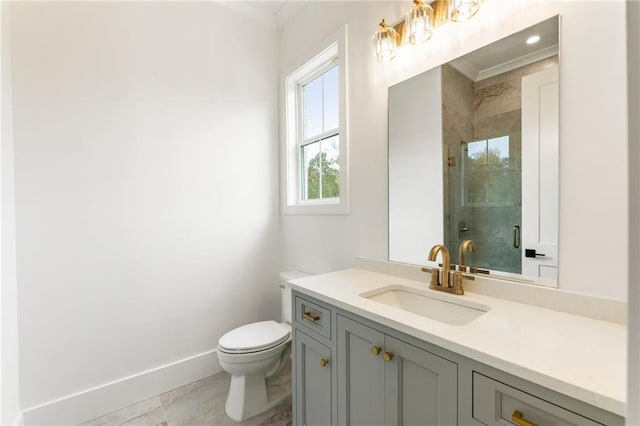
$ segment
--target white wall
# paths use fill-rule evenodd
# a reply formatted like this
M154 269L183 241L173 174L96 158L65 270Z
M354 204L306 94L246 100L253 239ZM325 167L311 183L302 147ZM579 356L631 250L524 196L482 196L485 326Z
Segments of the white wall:
M279 318L278 253L277 32L250 21L216 3L150 2L11 3L19 305L21 404L24 409L214 349L220 336L234 326L260 319Z
M0 325L0 424L12 425L19 421L19 378L17 304L16 265L15 222L15 202L12 106L10 62L10 39L8 3L0 3L0 38L1 42L0 53L0 127L1 131L0 162L0 195L1 213L0 238L1 242L0 251Z
M308 272L319 273L351 266L356 255L386 258L388 225L387 202L387 148L386 141L387 129L386 84L378 78L374 69L368 65L372 53L371 36L377 25L380 8L390 8L388 3L334 2L309 2L305 4L291 2L284 7L297 7L297 14L279 31L280 49L280 69L282 73L301 65L301 59L323 48L319 43L347 22L348 75L349 153L351 211L350 215L289 215L281 217L283 268L295 268ZM281 74L281 93L286 75Z
M640 116L640 2L636 0L629 0L627 4L628 61L629 103L629 118L629 131L630 220L629 257L635 260L629 264L629 320L628 341L629 349L627 424L632 425L640 425L640 262L637 261L640 257L640 202L640 124L638 120Z
M282 216L284 268L298 268L315 273L351 266L356 255L387 259L387 87L556 14L562 15L561 56L560 241L559 266L560 288L621 299L627 298L628 269L627 237L628 233L626 80L625 5L621 0L603 2L565 1L549 2L492 0L484 3L480 12L474 19L463 24L451 23L439 28L431 41L414 49L403 49L391 64L378 64L373 56L371 38L381 17L390 22L398 22L410 4L402 2L345 3L341 2L311 2L280 31L280 70L286 70L324 37L344 23L348 24L350 152L351 214L347 216ZM594 270L592 265L600 265L602 273Z

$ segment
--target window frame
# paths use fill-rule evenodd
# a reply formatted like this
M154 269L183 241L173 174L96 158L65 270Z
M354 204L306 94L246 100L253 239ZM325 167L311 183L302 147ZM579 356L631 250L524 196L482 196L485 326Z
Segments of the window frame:
M291 72L285 73L284 86L283 160L281 169L282 193L282 214L349 214L349 188L347 116L347 86L346 25L330 37L302 61L298 62ZM340 193L339 197L308 200L302 200L302 180L303 176L302 147L336 135L339 139L339 177ZM308 139L303 140L302 115L303 107L301 87L338 65L338 110L338 126Z

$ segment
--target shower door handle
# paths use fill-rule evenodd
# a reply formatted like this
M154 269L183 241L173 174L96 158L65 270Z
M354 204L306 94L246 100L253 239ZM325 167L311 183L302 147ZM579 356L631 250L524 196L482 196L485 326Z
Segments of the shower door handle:
M513 247L516 248L520 248L521 241L520 230L520 226L518 225L514 225L513 228Z

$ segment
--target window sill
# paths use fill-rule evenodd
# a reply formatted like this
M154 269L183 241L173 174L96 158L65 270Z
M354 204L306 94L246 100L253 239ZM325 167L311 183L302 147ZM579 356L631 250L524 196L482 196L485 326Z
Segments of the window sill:
M284 205L282 213L285 215L344 215L349 214L349 207L346 201L342 201L338 202L323 202L289 205Z

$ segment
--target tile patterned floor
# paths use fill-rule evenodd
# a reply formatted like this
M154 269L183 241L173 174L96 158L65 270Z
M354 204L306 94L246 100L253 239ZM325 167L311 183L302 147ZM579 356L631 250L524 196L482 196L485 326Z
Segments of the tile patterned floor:
M291 380L290 367L278 382L268 386L268 399L272 401L284 398L283 402L266 412L240 423L235 422L226 416L224 408L230 378L228 374L223 372L173 390L82 424L81 426L204 426L215 425L228 426L240 424L250 426L290 426L292 422L290 397L285 397L291 393Z

